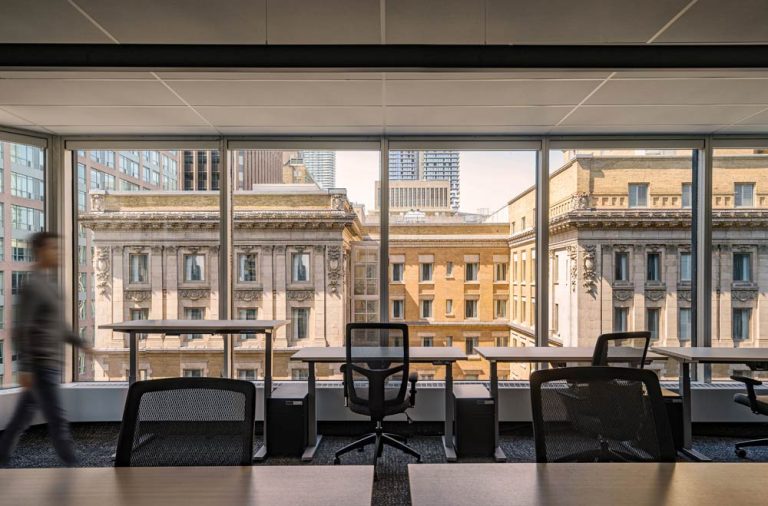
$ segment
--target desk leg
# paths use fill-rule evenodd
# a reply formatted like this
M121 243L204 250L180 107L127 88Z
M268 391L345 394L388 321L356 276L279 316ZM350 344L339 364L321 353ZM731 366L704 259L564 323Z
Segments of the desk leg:
M501 448L499 444L499 402L498 379L498 363L493 359L490 363L490 378L491 394L494 404L494 440L495 450L494 457L497 462L506 462L506 456Z
M692 444L692 418L691 414L692 410L690 367L688 362L681 360L679 374L679 393L682 397L683 403L683 447L681 451L684 455L695 461L711 461L708 457L693 449Z
M454 426L454 406L452 400L453 385L452 362L445 362L446 369L445 384L445 420L443 440L444 453L448 462L453 462L457 461L457 457L454 445L454 436L453 432Z
M307 462L312 461L323 437L317 434L316 394L316 379L315 362L308 362L308 444L302 456L302 461Z
M135 383L137 378L138 366L138 337L136 332L129 332L129 375L128 379L129 385Z
M263 445L257 452L254 457L254 461L262 462L267 458L268 406L272 388L272 343L273 333L271 329L265 332L264 376L264 399L263 412L264 416L263 425Z

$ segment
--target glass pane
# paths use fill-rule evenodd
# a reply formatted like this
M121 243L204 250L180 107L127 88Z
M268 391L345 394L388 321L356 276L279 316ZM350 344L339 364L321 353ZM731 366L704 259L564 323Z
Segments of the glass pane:
M45 151L33 146L0 140L0 226L3 232L0 236L0 388L14 386L17 381L17 364L18 356L11 338L15 310L14 306L24 282L32 269L33 256L30 241L31 235L45 229L45 196L46 166Z
M128 338L125 334L97 328L102 324L138 319L216 319L218 315L218 293L219 197L212 173L217 167L218 152L205 150L168 150L101 150L74 152L74 166L78 167L78 191L86 194L85 206L79 213L78 236L78 275L84 288L79 294L81 307L78 325L86 338L94 341L95 352L92 360L86 361L82 355L77 379L81 381L126 381L128 372ZM147 334L140 336L138 378L145 379L186 376L221 376L223 363L223 341L221 336Z
M234 195L233 257L242 259L233 268L233 315L248 309L257 310L260 319L290 320L289 325L276 331L273 376L281 380L306 378L306 365L288 361L297 348L307 346L344 346L345 324L352 321L377 321L379 313L379 264L378 217L375 211L375 194L379 171L379 152L372 151L302 150L300 145L296 150L241 150L230 153ZM256 371L257 377L263 377L263 335L235 341L235 369ZM320 365L317 371L318 376L340 378L339 364Z
M402 265L402 278L390 280L390 312L403 308L402 320L408 323L411 345L454 346L472 355L474 359L459 362L453 369L456 379L489 379L488 363L475 358L474 346L493 346L497 343L533 344L535 340L534 310L535 306L534 189L536 159L535 152L512 151L436 150L393 151L389 153L390 248L389 261L391 266ZM421 378L444 379L445 368L424 364L414 364ZM510 364L499 364L499 377L512 378ZM523 266L518 262L516 271L510 262L513 256L526 258Z
M690 344L691 286L691 220L690 185L692 181L692 150L649 149L600 149L551 151L550 156L550 323L550 344L556 346L580 346L593 347L598 336L610 332L648 330L653 334L653 345L677 346ZM677 374L677 364L669 361L651 364L665 377L672 378Z

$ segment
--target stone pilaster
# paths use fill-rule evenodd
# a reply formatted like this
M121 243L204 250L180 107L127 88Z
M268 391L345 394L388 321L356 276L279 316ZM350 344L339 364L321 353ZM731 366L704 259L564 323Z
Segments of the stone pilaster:
M312 257L313 258L312 273L314 289L314 302L311 310L312 318L311 320L312 328L311 338L312 346L325 346L326 332L325 327L326 323L325 302L329 296L326 276L325 259L325 246L314 246Z

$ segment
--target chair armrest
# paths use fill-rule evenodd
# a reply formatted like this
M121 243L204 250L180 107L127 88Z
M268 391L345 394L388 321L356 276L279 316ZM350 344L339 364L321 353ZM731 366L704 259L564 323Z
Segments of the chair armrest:
M745 384L747 391L747 395L749 400L750 408L754 414L759 414L760 412L759 407L757 403L757 397L755 391L755 386L762 385L762 382L748 377L732 375L730 379L741 382Z
M346 364L342 364L340 368L340 372L342 373L342 382L344 401L344 407L348 407L349 403L348 402L348 394L346 378L346 374L347 366Z
M411 386L410 390L409 401L411 407L415 407L416 389L416 384L418 380L418 374L415 372L410 373L408 381L409 381Z
M732 380L741 382L748 386L753 386L751 387L762 385L762 382L758 380L749 377L733 375L731 378Z

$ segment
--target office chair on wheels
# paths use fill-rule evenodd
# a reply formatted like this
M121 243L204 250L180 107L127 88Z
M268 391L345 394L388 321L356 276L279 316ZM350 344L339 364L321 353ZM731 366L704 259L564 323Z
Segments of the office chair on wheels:
M629 356L627 361L629 367L644 368L646 358L651 336L650 331L636 331L632 332L616 332L603 334L599 336L594 349L592 361L592 366L608 366L611 355L611 343L616 342L615 346L622 345L624 340L642 340L642 346L637 348L632 348L633 353Z
M754 414L759 414L768 416L768 396L764 395L758 396L755 391L755 387L762 385L761 381L749 377L733 375L731 379L745 384L747 390L747 394L741 393L734 395L734 402L749 407ZM746 457L747 453L744 448L751 447L768 447L768 437L759 439L739 442L735 444L735 451L737 456L741 458ZM754 363L748 365L752 371L763 371L768 370L768 363Z
M341 456L354 450L362 451L364 447L374 443L374 470L378 459L382 455L384 446L390 446L406 453L421 461L420 454L407 445L404 438L383 431L382 421L387 416L403 413L415 405L417 376L415 372L409 375L409 346L407 325L387 323L352 323L346 325L346 361L342 367L345 405L353 412L368 416L375 422L375 431L335 452L334 464L339 464ZM406 389L410 381L410 391Z
M657 376L653 371L629 368L591 366L541 370L532 373L530 379L535 448L537 462L674 462L676 454Z

